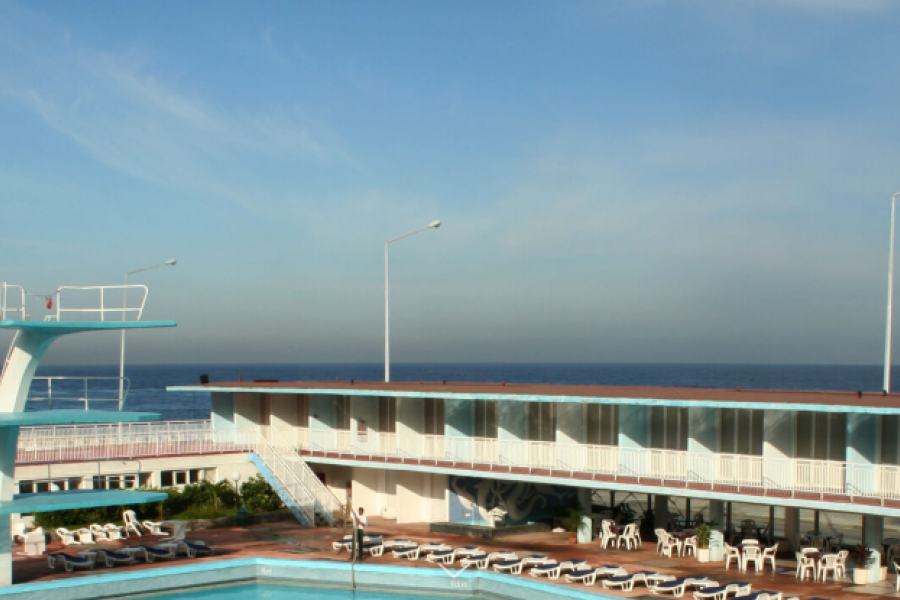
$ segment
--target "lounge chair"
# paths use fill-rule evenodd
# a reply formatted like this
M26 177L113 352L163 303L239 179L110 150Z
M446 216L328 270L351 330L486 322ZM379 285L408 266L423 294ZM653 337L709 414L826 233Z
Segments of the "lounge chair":
M710 587L695 591L694 596L695 600L703 600L707 599L720 600L726 600L728 596L732 594L736 596L749 596L751 593L751 584L746 582L732 582L728 584L716 587Z
M783 593L774 591L765 590L761 590L746 596L741 596L742 600L783 600Z
M421 546L413 545L414 546L396 547L392 550L394 558L405 558L411 560L418 560L421 550Z
M674 596L679 597L683 596L688 586L703 588L717 586L718 582L701 577L689 576L663 582L659 582L649 587L653 593L658 594L671 592Z
M61 542L65 545L78 545L81 543L78 539L77 533L69 530L65 528L60 527L55 530L56 535L60 538Z
M49 568L54 569L58 561L62 562L67 572L71 572L76 568L81 568L94 569L96 562L96 553L91 553L84 555L69 555L65 553L52 553L48 555L48 564Z
M549 563L531 568L529 574L534 577L546 576L550 579L558 579L563 570L572 571L578 568L586 568L590 566L584 561L564 561L560 563L558 562Z
M110 538L106 529L104 525L94 523L89 526L89 529L92 535L94 540L98 542L105 541L110 541Z
M125 536L124 531L124 527L117 525L113 523L107 523L103 526L109 540L114 540L123 539Z
M382 540L386 550L392 550L396 548L403 547L410 547L416 545L414 541L403 539L394 539L390 540Z
M482 551L461 560L460 565L464 567L474 566L480 570L485 570L489 567L491 562L507 560L514 560L518 558L516 553L509 551L497 551L490 553Z
M332 547L335 551L339 552L343 550L349 550L351 545L353 541L352 535L346 535L340 539L333 542Z
M606 588L619 588L623 591L632 591L635 583L643 583L646 585L648 581L648 577L660 575L656 572L652 571L641 571L621 576L616 576L603 580L602 585ZM668 576L672 579L675 577Z
M188 557L189 558L196 558L198 554L212 555L214 551L211 547L207 546L204 542L199 540L191 541L182 540L178 542L178 550L183 549Z
M136 548L143 549L146 562L150 563L154 562L157 558L164 559L171 559L176 557L175 551L178 545L167 545L167 548L158 548L145 545L136 546Z
M525 566L543 564L550 562L555 562L545 556L541 557L533 555L530 557L513 559L501 561L493 565L494 570L501 573L520 574Z
M112 567L118 564L133 564L137 562L137 558L133 554L114 551L115 550L101 549L96 551L98 556L102 560L104 560L107 567Z
M368 553L374 557L382 556L385 548L384 543L380 540L376 542L364 543L362 547L362 553Z
M437 562L445 564L450 564L454 562L457 557L467 557L481 551L477 546L464 546L459 548L449 549L443 549L432 552L426 556L426 560L430 562Z
M146 529L147 529L150 535L166 535L166 533L162 528L163 525L162 522L155 522L147 520L142 522L141 525Z
M595 568L590 568L583 565L577 568L571 573L565 575L566 582L575 583L582 583L585 585L595 585L597 577L605 575L610 576L622 576L628 574L623 568L613 565L605 565Z

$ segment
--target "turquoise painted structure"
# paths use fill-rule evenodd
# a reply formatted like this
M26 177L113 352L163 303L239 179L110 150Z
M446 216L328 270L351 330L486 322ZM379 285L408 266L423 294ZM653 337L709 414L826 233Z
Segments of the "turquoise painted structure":
M258 455L251 453L248 458L256 467L261 476L265 479L277 494L282 501L286 508L290 510L302 525L309 526L314 525L299 506L294 498L287 491L271 470Z

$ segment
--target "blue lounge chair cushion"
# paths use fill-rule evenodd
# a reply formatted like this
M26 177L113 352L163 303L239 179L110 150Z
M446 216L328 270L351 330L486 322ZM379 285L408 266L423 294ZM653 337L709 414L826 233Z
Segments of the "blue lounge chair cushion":
M495 566L500 566L504 567L507 566L511 566L519 563L522 562L522 559L512 559L510 560L506 560L495 563Z

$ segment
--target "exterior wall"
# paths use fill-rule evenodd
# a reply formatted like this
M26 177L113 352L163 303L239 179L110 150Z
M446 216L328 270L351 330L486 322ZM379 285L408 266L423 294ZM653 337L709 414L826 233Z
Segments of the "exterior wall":
M397 399L397 433L399 438L406 434L420 434L424 433L424 404L420 399L401 397Z
M452 439L467 438L472 437L474 430L473 402L461 400L446 400L445 405L445 434L449 452L459 460L472 460L470 444L452 445Z
M700 454L711 454L717 451L719 443L719 409L701 407L688 409L688 452ZM708 480L714 480L717 476L714 463L707 464L697 460L698 464L694 466L700 476Z
M557 405L557 443L566 444L575 444L584 443L586 439L586 420L585 416L584 405L579 403L566 403Z
M297 424L297 416L298 398L296 394L289 394L285 395L271 395L271 409L270 423L273 428L281 430L286 430L293 429Z
M377 399L373 397L360 396L351 398L351 423L350 427L353 432L361 433L370 429L374 431L378 430L378 406Z
M333 429L335 422L335 418L334 397L329 395L309 395L310 429Z
M398 524L421 522L447 522L447 507L446 498L448 478L444 475L426 473L398 471L396 481L396 515Z
M219 392L213 392L211 395L211 416L212 426L216 429L231 429L235 427L235 402L233 393Z
M649 409L644 406L621 405L619 408L619 446L631 448L644 448L648 446L649 442Z
M873 465L871 469L853 469L853 480L846 482L861 492L867 493L875 491L877 484L876 470L874 466L879 460L879 428L880 420L877 415L867 414L850 414L847 419L847 433L846 462L861 465Z
M346 504L348 500L348 493L349 485L352 485L353 476L351 467L336 465L330 465L308 462L311 469L318 475L323 475L326 485L342 504Z
M260 418L259 409L260 399L259 394L253 393L234 393L234 426L238 428L254 428L258 426Z
M765 410L764 418L763 460L793 458L795 451L794 445L795 427L795 413L788 411ZM775 484L789 485L791 474L767 469L767 463L763 462L764 477Z
M503 440L523 440L527 439L527 420L526 407L525 403L511 402L498 402L498 439Z

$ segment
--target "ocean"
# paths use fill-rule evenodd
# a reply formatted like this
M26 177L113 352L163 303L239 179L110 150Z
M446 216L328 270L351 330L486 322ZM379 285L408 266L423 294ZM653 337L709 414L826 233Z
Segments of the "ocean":
M663 387L668 386L731 389L881 391L883 371L881 366L814 365L681 364L481 363L396 363L391 366L392 381L421 381L489 382L643 386ZM209 416L210 402L209 393L169 393L164 387L199 383L200 374L207 374L211 381L274 379L282 381L331 381L336 380L383 381L383 363L351 363L346 364L256 364L126 365L126 376L131 380L131 387L123 410L161 413L163 420L205 419ZM102 366L41 366L36 376L117 377L118 365ZM28 410L41 409L44 403L29 403ZM900 369L894 369L892 379L900 375ZM117 383L109 382L110 393ZM107 408L98 404L91 408ZM55 409L66 406L54 404Z

